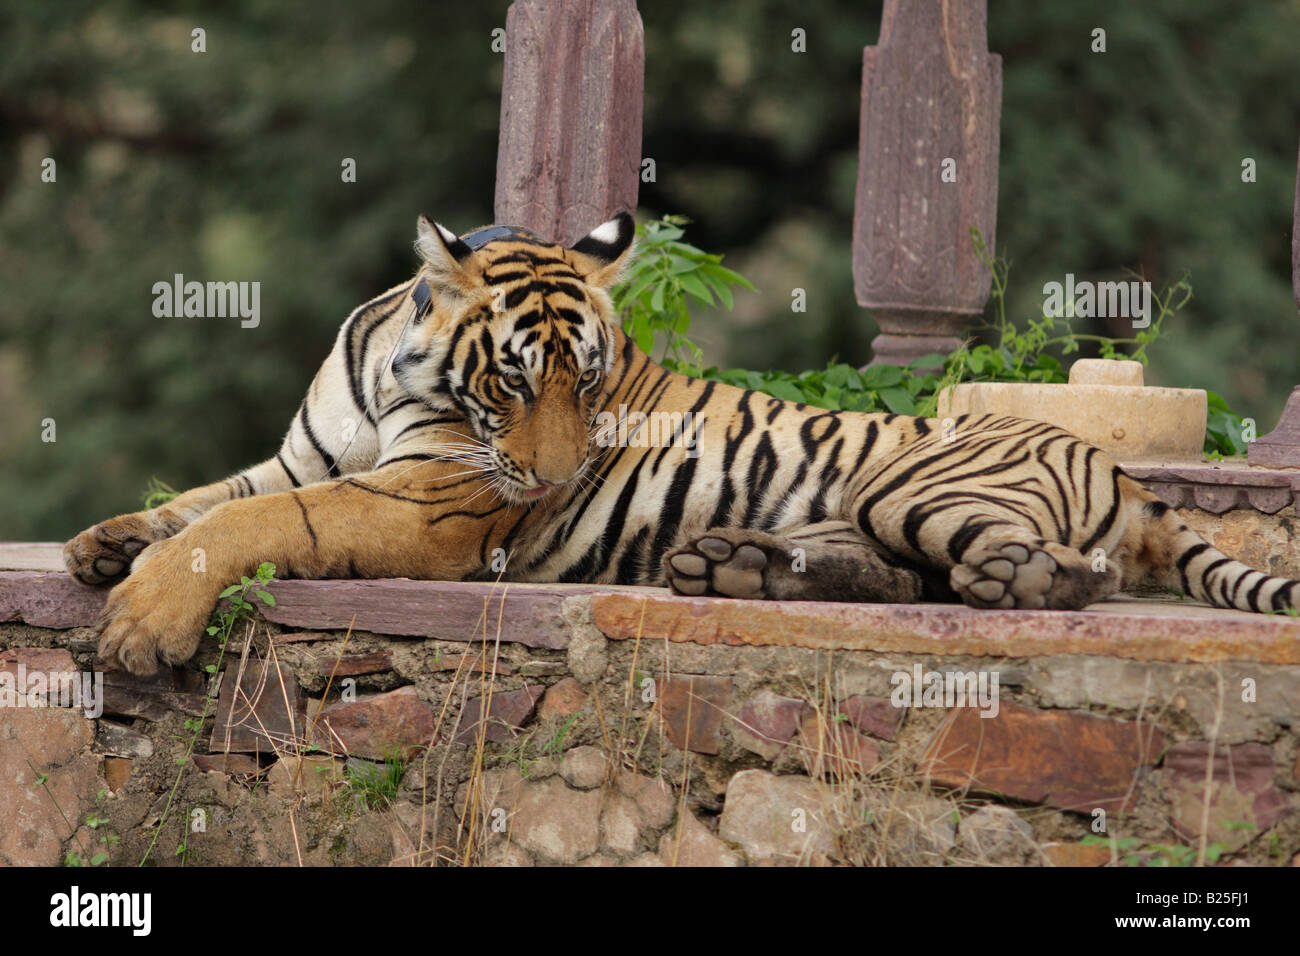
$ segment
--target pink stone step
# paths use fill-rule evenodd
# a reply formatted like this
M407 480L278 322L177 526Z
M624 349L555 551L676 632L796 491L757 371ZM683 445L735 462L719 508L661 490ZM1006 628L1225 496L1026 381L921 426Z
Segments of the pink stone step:
M570 631L563 614L564 601L574 597L589 602L596 626L611 640L650 639L703 644L749 645L1010 657L1074 654L1110 656L1143 661L1206 662L1233 660L1300 665L1300 619L1212 608L1187 601L1115 598L1076 612L978 610L956 605L878 605L745 601L675 596L663 589L589 585L468 583L387 579L369 580L282 581L271 584L278 605L262 610L267 619L286 628L312 631L354 629L387 635L464 641L493 640L546 649L566 649ZM59 629L93 625L109 591L81 585L61 570L33 570L61 563L59 544L0 544L0 569L23 565L27 570L0 570L0 619Z

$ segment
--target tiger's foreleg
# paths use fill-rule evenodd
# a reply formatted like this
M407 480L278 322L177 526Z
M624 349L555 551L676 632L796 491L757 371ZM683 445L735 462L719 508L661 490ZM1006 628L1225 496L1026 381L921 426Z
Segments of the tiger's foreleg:
M277 459L271 459L225 480L186 491L163 505L144 511L122 514L98 523L80 533L64 545L65 564L69 572L85 584L98 584L125 575L138 554L148 546L176 534L188 524L217 506L237 498L288 490L292 484Z
M170 537L149 546L138 555L134 572L112 590L98 625L100 658L119 662L134 673L151 673L160 661L176 665L191 657L222 589L252 574L262 561L275 564L277 577L317 578L339 576L459 579L480 568L484 558L519 522L522 512L493 498L478 479L431 479L456 465L430 462L426 469L413 471L408 461L354 478L232 501L219 506Z
M86 529L65 544L64 554L67 570L85 584L97 584L126 575L137 555L149 545L176 534L189 523L228 501L285 491L373 466L376 448L375 430L349 402L311 401L312 395L350 394L335 382L343 377L337 346L318 374L315 382L291 423L278 455L226 479L183 492L167 503L148 510L115 516Z
M915 572L890 564L865 536L848 522L830 521L807 526L782 535L735 528L715 528L687 540L665 555L664 570L669 586L679 594L759 599L853 602L911 602L920 599L921 581Z

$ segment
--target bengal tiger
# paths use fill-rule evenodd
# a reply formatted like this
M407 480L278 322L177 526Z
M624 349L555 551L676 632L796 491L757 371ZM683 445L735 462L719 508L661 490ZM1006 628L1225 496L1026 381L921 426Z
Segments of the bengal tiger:
M118 579L99 624L99 655L139 674L190 659L222 587L270 560L285 578L390 577L666 585L679 594L788 600L899 602L956 599L978 608L1077 609L1149 578L1214 605L1257 611L1295 607L1300 584L1252 569L1209 546L1101 450L1048 423L992 415L931 418L829 411L669 371L652 361L622 329L610 295L634 252L634 220L621 213L567 249L520 228L489 226L461 237L421 216L416 247L422 262L414 277L357 308L344 322L275 456L219 483L190 490L158 508L105 520L66 543L66 567L87 585ZM641 424L655 413L673 417L653 442Z

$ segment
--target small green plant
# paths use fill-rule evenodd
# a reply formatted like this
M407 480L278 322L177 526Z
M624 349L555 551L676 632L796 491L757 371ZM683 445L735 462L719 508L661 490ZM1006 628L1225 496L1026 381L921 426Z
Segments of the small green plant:
M243 619L252 620L256 607L247 599L250 592L266 606L274 607L276 603L274 596L264 588L274 579L275 565L265 561L258 568L253 579L243 575L239 584L231 584L221 592L218 599L229 599L229 609L222 609L220 605L215 608L206 633L217 637L219 645L223 651L236 623ZM220 668L216 665L208 665L208 673L214 673Z
M151 477L142 498L144 509L149 510L158 507L169 502L178 496L179 492L155 477Z
M576 713L568 718L555 732L549 740L543 745L542 753L543 758L550 757L556 758L560 757L564 749L565 740L569 732L580 715Z
M367 809L382 809L391 805L395 800L407 766L406 761L396 748L389 748L385 753L384 762L372 766L350 762L344 770L344 780Z
M65 855L64 862L64 866L71 867L94 867L102 865L108 860L108 853L101 851L96 853L88 859L83 859L82 855L76 850L71 850Z
M28 759L27 765L37 777L31 786L43 788L49 798L71 832L80 845L80 850L73 848L65 854L63 864L70 867L99 866L108 861L108 850L120 842L120 837L106 833L101 836L98 842L107 848L92 854L55 797L48 784L49 774L38 773ZM108 822L107 818L100 817L92 810L86 818L86 826L96 831ZM97 795L97 805L102 802L107 793L107 789L101 789Z
M1089 835L1079 842L1083 845L1104 846L1112 849L1122 865L1134 867L1188 867L1196 864L1197 848L1178 844L1146 843L1139 837L1126 837L1110 838L1097 835ZM1207 844L1205 857L1208 863L1216 863L1230 848L1227 844L1217 843Z
M100 831L110 822L107 818L103 817L92 811L87 817L85 825L98 835L98 842L104 849L91 856L90 866L97 866L108 860L109 851L120 843L120 835ZM97 803L102 803L107 793L107 789L101 789L97 795Z
M520 738L517 744L505 749L493 756L503 763L514 764L519 770L521 777L526 778L530 776L531 768L537 759L527 758L528 744L534 734L530 733Z
M698 367L703 353L687 336L691 322L688 297L710 306L716 303L731 308L734 300L731 286L755 289L749 281L721 264L722 256L708 254L682 240L685 225L691 221L681 216L666 216L659 220L637 226L638 246L637 253L625 279L614 292L614 305L622 317L625 331L646 354L654 355L656 342L662 342L661 365L689 374Z
M502 762L514 764L519 770L521 777L526 778L531 776L534 765L551 758L559 758L563 752L567 735L581 715L575 713L554 730L550 738L545 741L534 757L528 757L528 748L536 735L536 731L523 735L515 745L503 750L494 756Z
M256 608L249 599L250 593L267 606L275 606L275 598L266 588L274 578L275 565L264 561L259 565L253 579L243 575L239 584L232 584L221 592L218 599L228 599L228 607L223 608L219 602L213 612L206 633L217 638L219 652L217 661L204 667L210 678L202 715L184 720L184 727L190 734L184 755L177 758L178 769L177 776L155 829L154 835L138 865L143 866L150 857L169 815L186 768L197 744L199 736L214 703L218 684L215 678L220 671L228 643L236 624L242 621L253 622ZM185 855L188 851L187 843L183 840L176 849L177 855Z
M947 357L943 374L935 393L959 383L984 381L1038 383L1066 383L1068 378L1061 358L1080 352L1084 343L1093 343L1103 359L1127 359L1147 364L1147 349L1163 335L1164 322L1185 307L1192 297L1192 289L1186 275L1153 296L1154 314L1146 328L1136 330L1132 338L1115 338L1078 332L1070 325L1074 316L1051 316L1039 309L1039 317L1028 319L1023 330L1007 317L1006 293L1010 262L1003 256L993 257L978 231L972 228L972 240L976 253L991 275L990 303L993 316L991 321L975 327L990 343L976 345L968 344ZM927 401L925 414L933 414L933 408Z

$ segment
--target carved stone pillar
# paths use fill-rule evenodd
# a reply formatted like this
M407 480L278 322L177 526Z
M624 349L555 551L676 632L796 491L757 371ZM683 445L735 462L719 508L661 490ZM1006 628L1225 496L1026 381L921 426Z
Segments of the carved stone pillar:
M987 52L985 0L885 0L879 44L864 49L860 128L859 172L854 222L853 267L857 300L875 316L883 332L873 341L874 361L903 365L927 353L957 349L972 317L982 314L992 279L973 249L970 229L977 226L992 254L995 233L1001 85L1001 57Z
M1293 389L1274 431L1259 438L1248 446L1247 457L1248 464L1278 467L1300 467L1300 384ZM1298 160L1296 195L1293 211L1293 233L1291 242L1293 290L1298 308L1300 308L1300 160Z
M494 211L498 224L523 226L567 246L619 211L635 212L639 181L644 75L644 29L634 0L517 0L509 8L506 24L506 51Z

